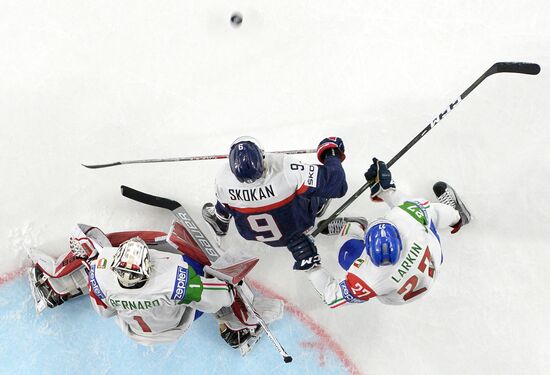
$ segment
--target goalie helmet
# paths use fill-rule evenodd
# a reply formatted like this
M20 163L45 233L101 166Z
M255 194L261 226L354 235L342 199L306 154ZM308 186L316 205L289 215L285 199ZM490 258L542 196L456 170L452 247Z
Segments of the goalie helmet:
M115 273L120 284L125 287L132 287L149 279L151 266L150 261L149 249L145 242L140 237L134 237L122 243L118 248L114 255L111 269Z
M260 178L263 174L265 169L264 164L264 151L259 141L252 137L244 136L235 140L230 147L229 160L231 171L240 182L251 183Z
M397 263L400 257L402 246L402 242L397 228L388 220L376 220L368 228L365 235L365 245L366 251L372 262L375 266L392 265Z

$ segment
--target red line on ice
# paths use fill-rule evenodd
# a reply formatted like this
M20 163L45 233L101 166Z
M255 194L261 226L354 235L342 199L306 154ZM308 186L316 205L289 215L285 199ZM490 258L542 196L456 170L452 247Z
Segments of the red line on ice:
M326 344L335 354L347 369L350 374L360 374L359 370L353 362L347 355L344 349L336 342L332 339L328 333L311 318L299 308L277 293L257 281L251 281L252 286L268 297L282 300L285 304L285 309L294 315ZM25 273L25 267L20 269L0 276L0 286L15 279Z
M249 280L251 285L268 297L282 300L285 305L285 309L293 314L316 335L320 337L325 344L331 349L344 365L350 374L360 374L359 370L353 362L347 355L345 351L338 343L334 341L328 333L311 318L299 308L295 305L291 303L285 298L275 292L259 282L253 280Z
M2 275L0 275L0 286L6 283L11 281L20 276L25 272L25 267L23 267L18 270Z

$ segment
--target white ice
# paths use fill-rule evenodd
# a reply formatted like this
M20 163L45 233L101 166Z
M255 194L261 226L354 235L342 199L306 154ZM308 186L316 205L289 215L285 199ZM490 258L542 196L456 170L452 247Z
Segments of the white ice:
M291 270L292 260L286 249L273 249L240 240L232 227L228 243L263 257L253 276L293 302L330 331L364 374L544 374L549 367L550 331L547 324L550 294L547 281L550 176L549 127L550 4L546 0L426 1L233 0L229 1L55 1L3 0L0 9L0 173L2 177L0 213L0 275L21 268L27 246L38 246L59 254L64 248L68 233L76 222L92 224L109 231L132 229L166 229L171 218L165 212L126 200L118 194L121 183L180 201L198 218L203 202L214 199L213 178L223 161L212 161L122 166L100 170L86 170L79 163L99 163L133 159L226 153L229 143L244 134L258 137L268 150L314 148L324 136L338 135L347 142L346 170L351 194L364 183L363 174L374 155L387 161L495 61L527 61L541 64L540 76L501 74L489 78L391 168L399 189L434 199L430 186L440 178L454 185L475 216L471 224L455 236L443 234L444 268L431 293L416 303L400 307L385 306L375 301L334 312L324 306L301 274ZM372 204L365 193L345 213L373 218L385 212L385 206ZM317 238L324 264L336 273L334 239ZM245 17L241 28L231 27L229 17L237 9ZM329 213L344 201L334 201ZM313 154L301 159L314 163Z

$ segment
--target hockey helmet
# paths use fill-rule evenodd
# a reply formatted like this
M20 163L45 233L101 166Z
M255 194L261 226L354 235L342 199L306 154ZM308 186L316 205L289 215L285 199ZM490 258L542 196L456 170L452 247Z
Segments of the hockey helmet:
M140 237L134 237L122 243L115 252L111 269L115 272L117 278L121 285L125 287L132 287L149 279L151 266L150 261L149 249L145 242Z
M372 262L375 266L388 265L396 264L399 260L402 248L402 242L398 230L390 221L381 219L375 221L369 225L365 235L365 245L366 251Z
M262 146L254 137L244 136L235 140L230 147L229 160L231 171L240 182L251 183L260 178L264 172L264 151Z

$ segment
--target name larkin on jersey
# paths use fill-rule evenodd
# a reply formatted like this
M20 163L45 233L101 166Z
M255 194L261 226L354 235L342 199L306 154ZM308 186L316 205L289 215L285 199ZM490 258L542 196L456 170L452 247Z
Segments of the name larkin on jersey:
M273 187L271 185L267 186L248 189L228 189L229 195L231 200L247 201L257 201L275 196Z
M393 276L391 277L394 282L399 283L401 280L403 275L405 275L412 266L418 257L422 249L420 245L413 243L413 245L409 251L407 255L400 265L398 269L398 275Z
M109 297L109 304L114 308L121 307L127 310L142 310L160 306L160 300L146 301L136 301L116 300Z

